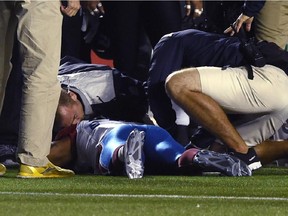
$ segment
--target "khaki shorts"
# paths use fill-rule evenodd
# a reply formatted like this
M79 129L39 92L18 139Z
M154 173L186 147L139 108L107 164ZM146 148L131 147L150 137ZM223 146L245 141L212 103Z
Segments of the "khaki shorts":
M253 80L248 79L245 67L233 68L227 68L225 71L218 67L198 67L197 70L199 71L202 89L202 92L213 98L224 110L228 114L238 114L240 117L233 122L238 131L245 141L248 146L254 146L271 137L283 124L288 118L288 79L286 74L282 70L270 65L267 65L261 68L253 67L254 76Z

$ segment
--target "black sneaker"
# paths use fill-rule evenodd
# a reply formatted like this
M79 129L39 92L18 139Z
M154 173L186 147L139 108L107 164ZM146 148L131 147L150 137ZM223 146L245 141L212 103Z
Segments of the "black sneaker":
M251 176L252 174L251 169L243 162L237 158L228 154L219 153L212 151L205 150L201 150L199 151L198 151L193 160L193 164L202 168L204 173L205 172L219 172L223 175L230 176Z
M243 154L238 152L233 152L235 151L230 152L229 154L238 158L247 164L248 166L251 170L255 170L261 168L262 166L262 165L259 158L258 157L254 149L255 148L249 148L247 154Z
M19 164L16 159L16 150L17 146L15 145L4 144L0 144L0 162L8 168L17 167L19 166Z

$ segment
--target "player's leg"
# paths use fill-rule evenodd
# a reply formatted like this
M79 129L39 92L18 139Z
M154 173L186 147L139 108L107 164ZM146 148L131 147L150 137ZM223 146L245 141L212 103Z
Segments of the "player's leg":
M251 176L252 174L251 169L242 161L236 157L230 155L207 150L201 150L193 148L187 150L183 153L179 159L179 166L184 172L189 174L194 173L196 168L202 172L202 173L207 172L218 172L223 175L228 176Z
M124 168L128 170L131 175L131 178L135 178L134 173L141 173L137 176L143 175L143 165L144 157L142 153L142 148L144 140L144 134L138 131L136 132L133 130L137 127L132 124L124 124L126 125L121 125L114 128L105 135L102 141L102 149L99 160L99 165L101 166L102 170L106 170L107 173L114 174L121 174L125 173Z
M222 154L206 150L201 150L193 148L185 151L184 147L173 139L169 133L163 129L159 127L155 126L148 126L146 132L146 137L144 147L145 154L146 158L146 162L154 168L160 165L161 167L161 171L165 173L172 173L173 169L173 166L178 168L179 167L181 171L185 171L185 173L193 174L197 174L195 168L199 168L203 171L210 171L219 172L224 175L231 176L251 176L251 171L246 164L237 158L226 154Z

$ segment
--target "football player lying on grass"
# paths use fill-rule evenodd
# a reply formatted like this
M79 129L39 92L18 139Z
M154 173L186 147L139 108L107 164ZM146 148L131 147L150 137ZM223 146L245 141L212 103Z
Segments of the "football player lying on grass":
M145 174L178 174L193 175L200 174L204 171L211 172L217 172L222 175L229 176L251 176L251 171L246 164L237 158L229 155L206 150L201 150L193 148L187 150L180 144L173 139L167 131L157 126L140 124L102 119L103 120L82 121L76 125L72 125L61 130L56 137L51 147L51 151L48 157L54 164L65 166L72 162L70 165L77 173L91 173L101 175L122 175L126 173L130 179L143 177L145 166Z

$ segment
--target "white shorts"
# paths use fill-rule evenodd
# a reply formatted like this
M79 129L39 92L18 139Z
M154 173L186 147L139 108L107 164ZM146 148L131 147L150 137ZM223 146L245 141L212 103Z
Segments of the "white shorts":
M248 146L254 146L271 137L283 124L288 118L288 78L284 71L271 65L267 65L261 68L253 67L254 76L253 80L248 79L247 72L245 67L233 68L227 68L225 71L218 67L198 67L197 70L199 71L202 89L202 92L211 97L222 107L227 114L240 114L241 118L237 118L237 121L233 122L238 131L245 141Z

